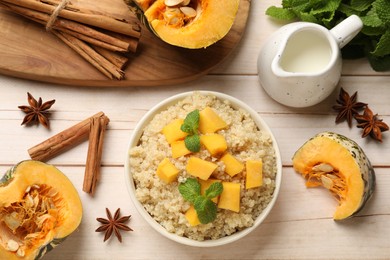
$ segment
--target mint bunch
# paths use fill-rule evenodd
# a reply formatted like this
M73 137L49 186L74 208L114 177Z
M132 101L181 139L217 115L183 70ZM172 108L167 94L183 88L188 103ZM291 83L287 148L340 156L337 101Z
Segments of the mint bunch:
M286 20L300 20L320 24L330 29L349 16L353 14L358 15L362 20L364 25L362 31L349 43L342 50L343 58L360 58L366 56L370 63L372 68L377 71L383 71L390 70L390 0L331 0L327 1L319 0L282 0L282 7L271 6L266 10L266 14L277 19Z
M185 182L180 184L178 188L183 198L193 204L198 216L199 220L202 224L206 224L211 222L215 220L217 212L217 207L215 203L211 199L218 196L222 193L223 189L223 185L219 182L215 182L205 191L205 195L201 195L201 187L197 179L189 178Z
M184 141L185 141L185 147L192 152L199 152L200 150L200 137L198 133L199 121L200 117L199 110L197 109L188 114L184 120L184 122L181 126L181 130L184 132L188 133Z

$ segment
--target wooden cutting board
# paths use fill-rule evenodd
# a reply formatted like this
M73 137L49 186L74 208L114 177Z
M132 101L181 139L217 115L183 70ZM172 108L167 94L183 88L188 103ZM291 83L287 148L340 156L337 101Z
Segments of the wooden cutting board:
M172 46L165 43L156 37L144 27L137 52L130 55L130 62L125 71L126 79L120 81L108 79L53 35L45 31L42 25L37 24L7 11L0 9L0 73L16 77L47 82L83 86L110 86L114 87L135 86L154 86L183 83L194 79L209 72L213 68L224 60L240 42L246 26L251 0L241 0L239 10L233 26L228 34L221 40L208 48L195 50L186 49ZM122 0L73 0L72 3L76 2L81 5L92 6L97 11L113 15L117 18L136 19L130 12Z

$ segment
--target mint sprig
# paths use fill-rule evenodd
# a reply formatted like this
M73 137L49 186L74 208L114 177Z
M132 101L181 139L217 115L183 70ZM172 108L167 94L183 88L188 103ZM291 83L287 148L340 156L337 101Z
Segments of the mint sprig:
M188 178L185 182L180 184L178 188L184 199L188 201L193 204L198 216L199 220L202 224L206 224L211 222L215 220L217 212L217 207L215 203L211 199L218 196L222 193L223 189L222 183L218 182L211 184L209 188L205 191L205 195L201 195L200 189L200 185L197 179L192 178Z
M181 130L184 132L188 133L188 134L185 139L185 144L186 148L192 152L199 152L200 150L200 138L198 132L200 114L198 109L196 109L188 114L184 120L183 124L181 126Z

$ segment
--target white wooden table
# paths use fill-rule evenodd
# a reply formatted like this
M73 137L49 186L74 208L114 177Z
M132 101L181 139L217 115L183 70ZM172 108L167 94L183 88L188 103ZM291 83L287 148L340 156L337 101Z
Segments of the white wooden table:
M47 259L255 259L390 259L390 132L383 133L383 144L361 136L361 130L355 127L349 128L346 123L334 124L336 113L332 108L338 93L334 93L327 100L309 109L294 109L283 106L272 100L263 90L259 84L257 76L256 59L262 44L269 35L282 25L265 16L264 12L267 7L281 2L274 0L256 0L252 2L247 30L240 45L230 57L210 74L192 82L173 86L138 88L85 88L48 84L0 76L0 171L4 172L15 163L29 158L27 149L53 135L99 111L104 111L111 120L106 136L102 162L102 181L98 184L96 195L92 197L82 191L82 186L87 148L86 142L49 161L60 168L71 180L79 191L84 209L83 219L79 229L57 248L47 255ZM193 248L170 241L153 230L140 216L131 202L125 186L124 163L129 137L140 118L155 104L172 95L191 90L205 90L220 91L240 99L256 110L271 127L280 147L283 163L283 178L281 190L276 205L264 223L248 236L230 245L212 248ZM333 222L332 216L337 203L326 190L320 188L310 189L305 188L304 181L292 168L291 158L294 152L309 138L317 133L326 130L335 131L355 140L365 151L376 169L377 185L373 198L358 216L341 223ZM390 123L390 73L375 73L365 60L343 61L343 75L339 84L350 93L357 91L359 100L366 102L385 122ZM16 106L27 104L26 95L27 91L44 100L56 99L51 119L51 131L46 130L42 126L24 127L20 125L24 115ZM99 225L95 218L105 216L106 206L113 211L120 207L122 214L132 214L129 224L135 231L130 233L123 233L123 244L114 239L103 243L103 234L94 231Z

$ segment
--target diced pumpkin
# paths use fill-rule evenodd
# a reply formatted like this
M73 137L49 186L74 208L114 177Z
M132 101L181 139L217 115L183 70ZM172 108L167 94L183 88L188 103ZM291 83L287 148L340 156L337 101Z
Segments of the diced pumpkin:
M40 259L48 252L57 246L76 230L80 223L83 215L82 204L78 193L70 180L59 170L54 166L37 161L27 160L19 163L10 169L0 180L0 259L14 260L21 259Z
M200 110L199 128L198 128L201 133L204 134L210 133L214 133L219 130L226 128L227 126L226 122L211 108L210 107L206 107L206 108L201 111Z
M369 160L362 149L356 142L342 135L330 132L324 132L318 134L309 140L301 147L296 152L293 157L293 168L306 179L306 186L309 187L323 186L328 189L335 196L339 203L333 217L336 220L341 220L353 216L362 209L373 193L375 185L375 175L374 170Z
M181 128L182 123L183 125L184 119L175 119L163 128L162 132L164 135L168 143L171 144L175 141L184 139L188 134L187 133L182 131Z
M254 188L262 186L263 182L262 164L262 160L250 160L246 161L246 189Z
M175 166L168 158L164 158L160 163L158 166L156 173L158 177L167 183L170 183L176 180L179 173L179 171Z
M219 198L218 207L224 209L230 210L235 212L239 212L240 210L240 195L241 187L240 183L226 182L222 182L223 186L223 190Z
M210 179L206 180L199 180L199 182L201 186L201 194L204 195L206 191L213 183L217 182L221 182L221 180L215 179ZM211 200L216 203L218 203L219 197L219 196L216 197Z
M187 149L187 148L185 144L184 140L180 140L178 141L174 141L171 145L172 158L178 158L182 156L184 156L191 153L191 151Z
M192 156L188 161L187 166L186 164L186 169L188 173L203 180L207 180L218 166L218 165L208 161Z
M196 211L194 207L191 205L189 209L186 211L185 216L185 217L191 226L196 226L200 224L201 223L199 219Z
M205 135L201 135L200 140L201 144L203 144L210 153L212 156L216 156L225 152L227 148L227 144L225 139L222 135L218 134L209 134Z
M245 167L244 164L237 160L234 156L229 153L226 153L225 155L220 158L220 159L225 165L225 172L231 176L232 177L241 172L244 168Z

